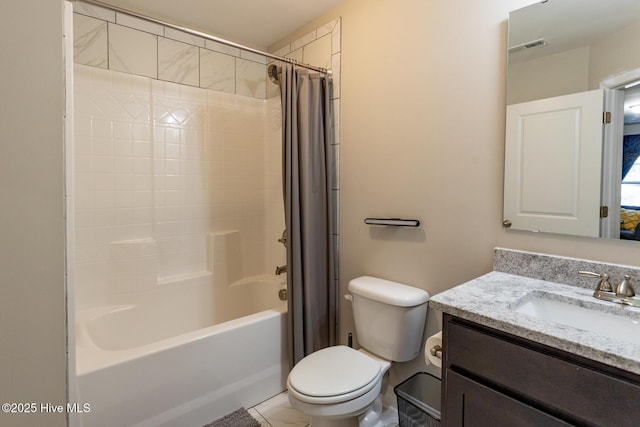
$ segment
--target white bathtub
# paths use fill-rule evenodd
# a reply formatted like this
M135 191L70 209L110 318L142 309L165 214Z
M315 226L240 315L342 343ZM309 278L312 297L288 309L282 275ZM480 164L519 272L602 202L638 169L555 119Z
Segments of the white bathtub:
M77 366L78 393L80 401L90 405L90 412L79 415L79 424L85 427L104 426L175 426L198 427L243 406L250 407L285 390L288 365L286 358L286 303L279 300L278 291L286 286L284 276L260 276L244 279L230 286L213 287L210 273L197 276L158 286L157 290L130 294L108 306L79 311L76 318Z

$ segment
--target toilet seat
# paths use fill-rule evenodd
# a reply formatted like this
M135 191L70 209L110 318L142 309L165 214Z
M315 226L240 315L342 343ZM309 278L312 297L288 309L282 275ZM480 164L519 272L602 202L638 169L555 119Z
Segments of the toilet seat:
M329 404L347 401L359 397L377 386L383 368L379 362L358 351L346 346L334 346L317 351L303 358L291 371L288 378L288 384L289 392L302 402L321 404Z

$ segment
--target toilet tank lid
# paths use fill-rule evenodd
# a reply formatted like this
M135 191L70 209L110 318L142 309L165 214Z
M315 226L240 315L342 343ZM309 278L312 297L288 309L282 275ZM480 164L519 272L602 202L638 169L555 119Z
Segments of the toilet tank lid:
M351 280L349 284L348 288L351 293L394 306L409 307L426 303L429 299L429 295L425 290L391 281L379 278L368 276L362 276Z

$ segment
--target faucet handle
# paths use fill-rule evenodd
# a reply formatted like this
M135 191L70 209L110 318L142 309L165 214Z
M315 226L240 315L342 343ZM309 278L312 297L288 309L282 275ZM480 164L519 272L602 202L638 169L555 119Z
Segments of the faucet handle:
M595 277L600 279L600 280L595 290L597 292L613 292L613 288L611 284L610 284L608 280L609 278L608 274L604 273L598 273L587 271L579 271L578 274L585 277Z
M628 297L633 297L635 296L635 292L630 282L630 277L629 275L625 275L623 280L616 288L616 294L617 296Z

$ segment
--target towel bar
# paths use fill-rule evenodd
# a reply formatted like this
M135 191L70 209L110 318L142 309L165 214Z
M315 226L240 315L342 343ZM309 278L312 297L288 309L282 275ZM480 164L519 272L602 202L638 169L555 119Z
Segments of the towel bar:
M419 220L411 219L389 218L365 218L364 220L365 224L376 225L402 226L409 227L417 227L421 224Z

